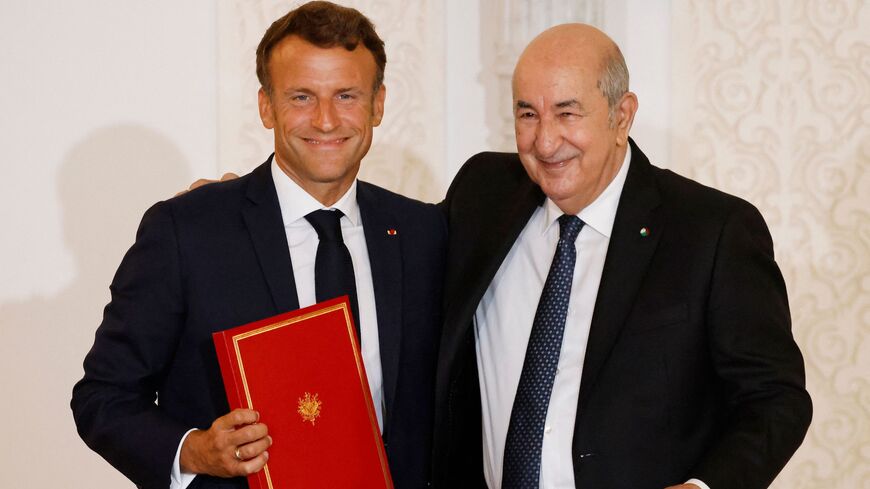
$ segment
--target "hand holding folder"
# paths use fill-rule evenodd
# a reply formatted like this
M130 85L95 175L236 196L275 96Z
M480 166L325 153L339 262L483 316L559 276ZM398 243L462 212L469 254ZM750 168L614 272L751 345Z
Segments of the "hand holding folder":
M180 463L182 471L198 474L206 474L223 477L245 476L260 471L268 460L267 450L272 443L272 439L268 435L268 427L259 421L259 413L249 409L235 409L229 413L215 420L207 431L195 430L190 433L181 448Z

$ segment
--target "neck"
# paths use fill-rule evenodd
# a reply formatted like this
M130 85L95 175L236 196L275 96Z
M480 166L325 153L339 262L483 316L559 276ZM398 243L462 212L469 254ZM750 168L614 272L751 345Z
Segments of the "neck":
M298 185L307 193L313 197L325 207L329 207L335 204L348 191L356 177L357 171L355 170L350 172L339 179L325 182L320 182L304 179L300 177L289 167L280 160L277 154L275 154L275 160L278 166L284 174Z

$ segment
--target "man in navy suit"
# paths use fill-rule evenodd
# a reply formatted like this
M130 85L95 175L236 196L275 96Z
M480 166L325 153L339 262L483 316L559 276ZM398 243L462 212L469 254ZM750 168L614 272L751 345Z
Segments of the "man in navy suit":
M512 83L518 154L483 153L472 158L456 175L444 203L449 225L445 321L436 382L436 424L433 461L436 487L635 489L691 488L752 489L767 487L802 441L811 418L811 403L804 386L803 360L791 334L785 284L774 260L771 237L759 212L749 203L653 166L628 135L639 103L628 89L628 72L618 46L592 26L573 24L554 27L534 39L518 60Z
M210 333L315 303L319 234L308 218L315 212L335 219L351 262L363 358L396 487L425 487L429 476L435 364L440 327L441 285L447 233L442 214L433 206L417 202L356 179L360 162L370 147L373 128L381 122L386 91L382 83L386 59L382 42L369 21L355 10L324 2L310 2L280 18L267 30L257 50L259 112L264 126L274 132L275 154L248 175L158 203L145 213L134 244L123 259L111 286L112 298L84 363L85 375L73 390L72 408L79 432L85 442L141 488L245 488L243 476L260 470L268 460L268 448L273 441L255 411L240 409L229 413Z

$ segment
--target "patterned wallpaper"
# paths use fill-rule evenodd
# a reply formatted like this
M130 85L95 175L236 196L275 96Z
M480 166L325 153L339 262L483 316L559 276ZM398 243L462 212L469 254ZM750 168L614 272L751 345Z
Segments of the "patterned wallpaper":
M870 488L870 204L870 4L863 0L813 1L807 0L733 1L672 0L673 52L673 101L672 168L708 184L743 197L759 206L771 229L779 262L788 284L794 332L806 359L808 388L814 400L815 415L807 439L772 488Z
M423 0L413 2L378 0L353 0L340 3L358 9L370 18L385 41L388 58L385 76L387 91L384 122L374 132L373 144L361 167L361 178L410 196L428 201L439 201L443 196L445 163L443 116L444 85L443 81L444 47L443 2ZM247 171L263 161L272 150L272 133L264 129L258 117L256 96L259 85L255 73L254 52L267 26L303 1L270 0L220 1L218 9L219 151L221 171Z

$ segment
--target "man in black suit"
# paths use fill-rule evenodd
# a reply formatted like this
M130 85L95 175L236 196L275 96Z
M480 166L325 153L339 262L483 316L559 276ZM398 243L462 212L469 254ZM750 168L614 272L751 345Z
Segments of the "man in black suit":
M653 166L628 136L638 104L628 87L628 72L618 47L604 34L589 26L573 24L554 27L533 40L519 59L512 82L518 154L482 153L465 164L454 180L443 205L448 217L448 269L445 284L445 322L437 374L434 468L436 487L643 489L682 488L766 488L801 443L811 418L811 403L804 386L803 360L791 334L785 285L774 259L771 238L760 213L749 203Z
M265 127L274 131L275 155L248 175L233 181L214 185L154 205L143 218L135 243L123 260L111 285L112 298L84 364L85 376L73 389L72 407L79 432L88 445L142 488L245 488L243 476L259 470L265 465L272 438L254 410L229 411L211 338L211 333L321 301L320 238L314 222L328 221L343 239L337 250L352 261L350 293L360 329L361 348L395 486L425 487L429 476L435 364L441 320L440 312L446 232L443 216L433 205L419 203L356 179L360 162L370 147L373 127L380 123L384 105L384 46L368 20L355 10L324 2L309 2L276 21L267 31L257 50L260 116Z

